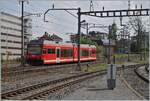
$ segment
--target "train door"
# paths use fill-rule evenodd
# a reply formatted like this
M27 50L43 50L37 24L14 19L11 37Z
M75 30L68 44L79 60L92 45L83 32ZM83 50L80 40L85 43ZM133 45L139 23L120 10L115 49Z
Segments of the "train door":
M57 47L56 50L56 63L60 63L60 47Z

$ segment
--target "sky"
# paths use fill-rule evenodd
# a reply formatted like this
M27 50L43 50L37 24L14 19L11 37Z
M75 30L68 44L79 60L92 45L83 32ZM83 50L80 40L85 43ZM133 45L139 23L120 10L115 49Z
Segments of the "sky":
M53 3L54 5L54 7L57 8L76 8L80 7L81 9L81 11L89 11L90 9L90 2L91 0L27 0L28 2L29 3L25 2L25 12L36 13L40 13L42 14L41 17L34 16L30 16L32 19L32 38L35 38L43 35L44 32L47 32L51 34L55 34L63 38L65 42L66 41L69 40L69 34L65 34L68 33L77 33L78 23L77 25L78 19L64 11L49 11L46 16L46 20L50 21L48 22L44 22L44 12L48 9L52 8ZM93 1L94 9L95 11L102 10L103 5L104 7L104 9L107 10L127 9L128 9L128 0L92 0ZM0 11L3 11L7 13L13 14L19 16L21 16L21 5L19 4L19 0L0 0ZM120 27L120 19L118 18L100 18L87 16L83 16L82 15L81 20L86 20L86 22L90 23L94 23L103 25L107 26L113 23L113 22L117 23L117 26ZM131 7L129 8L134 9L136 4L138 9L142 3L143 7L144 8L148 8L150 7L150 3L149 0L130 0ZM92 31L90 30L105 32L109 30L105 28L94 28L89 30ZM144 23L149 22L149 17L142 17L142 20L144 20ZM128 18L123 18L123 23L127 23L128 22ZM77 16L77 11L69 11L72 13ZM86 33L86 30L81 28L82 33Z

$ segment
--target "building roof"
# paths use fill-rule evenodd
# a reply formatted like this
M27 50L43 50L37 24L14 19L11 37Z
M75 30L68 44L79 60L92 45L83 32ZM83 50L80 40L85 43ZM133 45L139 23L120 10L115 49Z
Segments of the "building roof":
M58 42L62 42L64 40L58 36L54 34L50 36L50 33L49 35L46 31L45 34L43 36L39 37L39 39L46 40L54 41Z
M109 40L107 39L102 39L103 45L105 46L109 46ZM115 42L116 41L110 40L110 44L111 46L115 46L116 45Z
M51 36L51 39L55 41L55 40L59 41L63 41L63 39L58 36L54 34Z

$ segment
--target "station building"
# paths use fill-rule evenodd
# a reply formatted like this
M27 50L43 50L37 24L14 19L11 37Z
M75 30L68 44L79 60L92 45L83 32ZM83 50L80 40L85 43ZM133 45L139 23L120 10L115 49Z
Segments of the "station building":
M1 44L1 58L2 60L6 60L7 54L9 51L9 60L11 60L16 59L21 57L21 18L17 16L3 12L0 12L0 32L1 38L0 36ZM24 33L25 49L26 51L27 43L28 43L30 39L32 34L31 33L31 21L32 21L29 17L24 19Z

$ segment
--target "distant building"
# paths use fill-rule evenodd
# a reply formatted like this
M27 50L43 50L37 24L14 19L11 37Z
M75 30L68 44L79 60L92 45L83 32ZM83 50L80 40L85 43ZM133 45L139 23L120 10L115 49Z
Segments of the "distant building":
M111 40L110 41L107 39L102 39L102 45L104 48L103 47L104 51L103 49L103 55L107 57L108 56L110 55L108 54L113 55L115 52L116 45L115 41ZM109 54L109 52L110 52L110 53Z
M77 37L78 39L77 34L73 34L75 35L70 35L70 39L72 43L77 43Z
M101 39L106 39L108 34L108 33L96 31L95 33L95 31L91 31L90 33L89 31L89 35L92 40L98 40L98 38Z
M58 42L62 42L64 40L58 36L54 34L52 35L51 36L52 41Z
M6 58L7 51L8 52L12 53L11 54L9 57L9 59L13 59L20 58L21 56L21 18L17 16L3 12L0 12L0 25L1 31L0 29L1 37L1 56L4 61ZM25 23L24 24L25 46L25 51L26 49L26 45L30 39L31 35L32 35L31 32L31 19L27 18L25 18L24 21ZM29 30L30 28L30 32Z
M107 35L107 33L102 32L98 32L93 31L89 32L88 36L87 34L85 34L81 33L81 37L90 39L91 40L94 42L95 42L99 45L102 45L102 39L105 39ZM72 34L74 35L70 35L70 39L72 43L77 43L78 41L78 34Z
M56 43L63 42L63 39L56 35L55 34L51 35L46 32L45 33L43 36L39 37L39 39L44 40L48 40L58 42Z
M118 40L116 44L117 44L117 53L128 53L130 50L130 46L131 40L130 39L126 39L120 38L122 39Z

